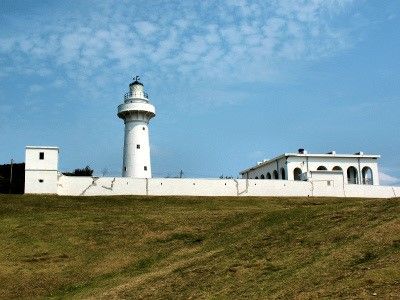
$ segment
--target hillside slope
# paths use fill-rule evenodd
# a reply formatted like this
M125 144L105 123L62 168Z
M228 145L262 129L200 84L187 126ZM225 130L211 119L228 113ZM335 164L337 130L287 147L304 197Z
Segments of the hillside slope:
M326 198L207 198L185 197L68 197L46 196L3 196L0 201L0 298L22 297L81 298L184 298L295 298L302 299L326 297L367 298L400 298L400 199L379 200Z

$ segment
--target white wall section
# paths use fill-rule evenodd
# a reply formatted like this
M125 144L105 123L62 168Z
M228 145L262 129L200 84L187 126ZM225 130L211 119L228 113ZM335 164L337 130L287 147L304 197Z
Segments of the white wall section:
M166 196L267 196L279 197L288 196L308 197L312 196L345 197L386 198L395 197L400 197L400 187L365 185L342 185L339 180L294 181L284 180L272 180L222 179L186 179L158 178L145 179L116 177L82 177L60 176L58 182L58 195L88 196L137 195Z

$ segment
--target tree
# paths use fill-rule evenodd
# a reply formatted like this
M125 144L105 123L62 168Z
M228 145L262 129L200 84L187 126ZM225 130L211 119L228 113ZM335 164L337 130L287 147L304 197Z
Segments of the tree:
M88 166L84 167L86 168L80 169L76 169L72 172L67 172L62 174L69 176L92 176L93 172L93 170Z

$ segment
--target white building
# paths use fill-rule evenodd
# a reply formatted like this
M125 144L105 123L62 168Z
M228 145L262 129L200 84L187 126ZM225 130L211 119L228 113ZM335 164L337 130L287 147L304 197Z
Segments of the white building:
M58 165L59 149L58 147L38 146L27 146L25 154L25 193L32 194L57 194L58 178Z
M122 177L71 176L67 176L58 171L59 151L58 147L32 146L26 146L25 194L51 194L76 196L115 195L156 195L160 196L173 195L212 196L290 196L368 197L379 198L400 197L400 187L379 185L378 168L377 161L380 155L367 155L361 152L353 154L337 154L333 151L325 154L310 154L300 148L298 153L285 153L273 159L263 161L252 167L240 172L242 179L227 178L223 179L215 178L208 179L192 178L151 178L151 167L148 123L155 115L155 108L150 102L142 84L137 77L129 86L129 91L124 98L124 103L118 106L118 116L125 121L125 133Z
M155 107L149 103L148 95L144 91L144 85L138 81L139 77L137 75L133 82L129 86L129 92L124 95L124 103L118 106L118 117L124 120L125 126L125 131L123 155L122 177L145 178L152 178L150 154L149 131L148 126L149 120L155 116Z
M314 154L308 153L303 149L299 149L298 153L285 153L272 159L257 163L256 165L240 172L242 178L249 179L270 179L293 180L297 181L320 177L335 176L338 172L343 178L345 183L350 184L379 185L378 166L377 160L381 155L368 155L361 152L353 154L338 154L334 151L324 154Z

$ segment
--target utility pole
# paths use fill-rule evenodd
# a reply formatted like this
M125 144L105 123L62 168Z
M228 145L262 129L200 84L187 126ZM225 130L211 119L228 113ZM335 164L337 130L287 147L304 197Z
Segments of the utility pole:
M13 168L13 159L11 159L10 170L10 180L9 184L10 182L9 189L9 194L11 194L12 190L12 184Z

